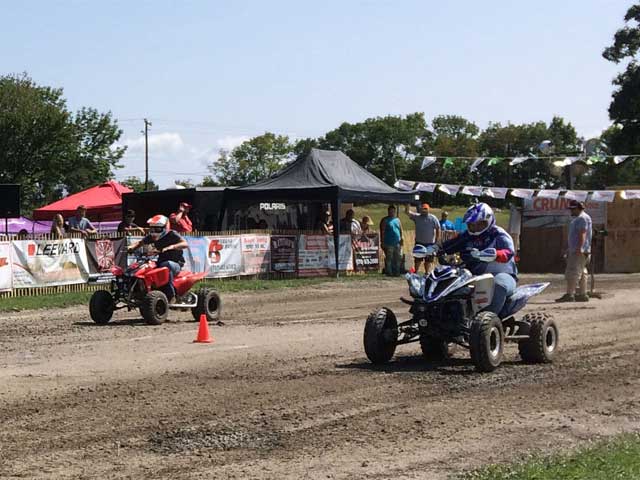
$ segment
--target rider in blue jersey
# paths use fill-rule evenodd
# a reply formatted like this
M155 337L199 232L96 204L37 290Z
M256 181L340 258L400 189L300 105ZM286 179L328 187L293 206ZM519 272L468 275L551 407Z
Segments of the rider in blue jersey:
M490 273L494 275L495 283L493 298L491 304L485 309L496 314L500 313L508 297L514 293L517 285L517 268L515 262L515 250L512 238L504 229L496 225L494 212L486 203L479 203L470 207L462 218L468 229L457 237L444 243L443 250L446 254L460 253L465 266L475 275Z

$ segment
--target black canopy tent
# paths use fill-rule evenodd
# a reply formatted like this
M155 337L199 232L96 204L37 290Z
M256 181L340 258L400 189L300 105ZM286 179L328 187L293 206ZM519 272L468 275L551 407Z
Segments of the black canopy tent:
M225 215L229 210L251 202L285 202L289 201L330 203L333 217L336 261L336 271L338 271L339 263L340 207L342 203L410 203L414 200L416 192L403 192L391 187L359 165L342 152L314 149L305 157L297 160L269 178L255 184L225 190L221 215Z

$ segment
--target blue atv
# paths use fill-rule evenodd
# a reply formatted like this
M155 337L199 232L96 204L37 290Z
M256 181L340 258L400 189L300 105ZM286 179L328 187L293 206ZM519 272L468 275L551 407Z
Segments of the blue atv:
M456 345L468 350L476 369L481 372L491 372L499 366L503 358L505 342L517 342L521 359L529 363L551 363L558 349L559 341L558 329L551 314L540 312L528 313L518 319L515 314L527 304L529 298L542 292L550 283L539 283L520 286L507 300L499 315L485 310L493 298L494 279L492 274L473 275L461 263L449 262L444 255L438 254L437 245L423 247L422 253L424 257L437 256L441 265L428 275L406 274L411 299L400 298L410 306L411 319L399 323L393 311L383 306L370 314L364 327L364 349L369 360L376 365L390 362L398 345L419 341L424 358L431 361L443 361L449 358Z

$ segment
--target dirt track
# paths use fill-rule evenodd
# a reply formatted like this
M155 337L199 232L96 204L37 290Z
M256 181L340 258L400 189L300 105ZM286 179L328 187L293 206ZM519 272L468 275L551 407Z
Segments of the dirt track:
M416 343L398 349L394 362L382 369L371 368L362 351L362 328L365 315L376 306L388 305L404 318L406 310L397 299L407 291L403 280L329 284L299 289L224 296L226 326L212 328L215 344L192 344L197 328L188 314L174 315L173 321L158 327L145 326L134 314L119 313L111 324L102 328L91 323L85 308L4 315L0 322L0 478L290 478L375 479L444 478L453 473L488 462L513 459L527 450L544 451L603 435L640 430L639 275L601 277L597 289L611 293L605 299L584 303L557 305L551 300L561 293L562 282L555 275L552 291L534 299L529 308L555 313L560 328L562 351L554 366L522 365L513 345L508 346L506 363L494 374L477 374L463 352L448 364L428 365L421 358Z

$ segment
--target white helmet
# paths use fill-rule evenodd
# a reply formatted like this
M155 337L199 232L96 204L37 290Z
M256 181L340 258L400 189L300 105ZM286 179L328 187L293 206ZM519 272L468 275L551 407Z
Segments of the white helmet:
M465 214L463 218L463 221L467 226L468 233L473 236L477 236L483 233L495 225L495 216L493 210L485 203L479 203L470 207Z
M167 231L167 227L169 220L166 216L159 214L148 219L147 222L150 228L150 236L156 240L160 239L165 235Z

